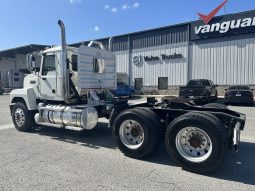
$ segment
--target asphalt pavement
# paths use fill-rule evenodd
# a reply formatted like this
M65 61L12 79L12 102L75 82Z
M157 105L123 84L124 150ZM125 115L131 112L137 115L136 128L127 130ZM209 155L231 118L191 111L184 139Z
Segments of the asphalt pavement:
M141 160L132 159L124 156L117 148L112 139L111 129L107 128L107 120L102 119L96 128L90 131L80 132L51 128L44 128L35 130L29 133L22 133L15 130L11 122L8 105L9 96L0 96L0 191L11 190L92 190L163 190L169 190L173 191L178 190L192 190L197 191L201 190L224 191L230 190L237 191L255 191L255 107L231 106L230 108L243 113L247 114L247 122L245 128L241 136L241 144L238 152L229 151L223 164L216 172L210 175L201 175L188 172L177 166L173 162L166 152L162 143L157 148L155 152L148 158ZM145 99L135 99L131 101L136 103Z

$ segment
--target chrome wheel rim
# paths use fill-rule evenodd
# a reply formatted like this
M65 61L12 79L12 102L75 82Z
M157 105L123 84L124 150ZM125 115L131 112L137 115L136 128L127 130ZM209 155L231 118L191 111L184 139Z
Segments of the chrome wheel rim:
M176 147L181 156L185 158L187 160L193 162L202 162L204 161L211 155L212 151L212 142L210 138L206 132L199 128L195 127L187 127L179 131L176 137Z
M17 125L17 126L22 127L20 126L24 125L25 121L25 115L23 110L19 108L17 109L16 109L14 114L15 122Z
M137 121L133 120L127 120L123 122L120 127L119 134L121 141L124 145L130 149L136 149L140 147L143 143L144 139L144 133L143 129L139 123Z

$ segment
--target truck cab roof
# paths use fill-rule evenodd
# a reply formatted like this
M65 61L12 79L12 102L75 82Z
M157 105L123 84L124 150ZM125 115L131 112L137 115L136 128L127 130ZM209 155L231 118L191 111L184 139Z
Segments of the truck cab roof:
M41 52L43 54L55 52L61 51L61 46L57 46L50 48L46 49ZM74 47L67 46L67 48L66 46L67 51L78 51L78 48Z

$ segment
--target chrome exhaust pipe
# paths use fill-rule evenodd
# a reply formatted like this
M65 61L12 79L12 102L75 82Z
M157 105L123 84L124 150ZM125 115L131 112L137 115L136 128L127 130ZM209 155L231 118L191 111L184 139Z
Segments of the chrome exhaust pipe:
M96 41L90 41L90 44L89 42L88 47L92 47L93 44L95 44L99 46L101 48L99 49L105 50L105 48L102 42Z
M66 103L69 103L69 85L69 75L67 65L67 53L66 46L67 46L66 42L65 27L64 23L60 20L58 20L58 25L60 26L61 30L61 45L62 53L61 51L62 66L63 84L63 91L64 99Z
M113 37L110 37L109 39L108 50L111 51L112 51Z

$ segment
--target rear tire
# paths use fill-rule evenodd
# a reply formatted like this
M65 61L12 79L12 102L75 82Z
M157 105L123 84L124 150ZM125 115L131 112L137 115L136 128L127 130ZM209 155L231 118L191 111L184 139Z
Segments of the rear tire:
M179 117L170 123L167 129L165 136L165 143L168 154L178 163L185 169L192 172L201 173L209 173L213 171L220 166L224 159L227 147L227 131L224 126L222 122L216 117L208 113L204 112L190 112Z
M142 158L147 156L152 153L157 144L159 140L159 123L156 122L154 117L147 111L140 108L133 109L124 111L117 116L113 123L113 137L119 148L125 155L134 158Z
M34 120L32 115L30 115L30 113L27 109L24 103L19 102L14 104L12 111L12 118L14 125L17 130L22 132L26 132L31 130L34 124Z

